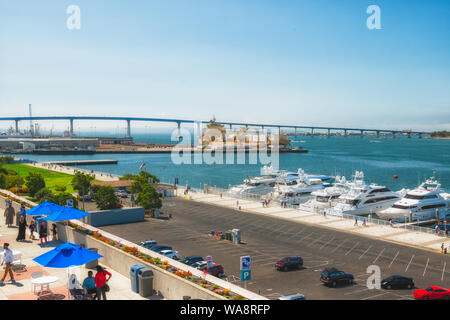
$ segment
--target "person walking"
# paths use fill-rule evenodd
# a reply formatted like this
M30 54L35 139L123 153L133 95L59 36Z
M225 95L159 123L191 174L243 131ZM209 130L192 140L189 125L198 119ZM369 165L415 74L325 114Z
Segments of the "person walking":
M52 230L51 228L52 234L52 241L56 241L58 240L57 237L57 228L56 224L53 223L52 226Z
M25 240L26 235L26 229L27 225L26 220L24 216L21 216L19 222L19 228L18 235L16 239L16 241L21 241Z
M355 221L354 226L357 226L358 224L358 220L355 216Z
M46 244L47 242L47 225L45 221L42 221L41 225L39 229L40 244L42 245L43 243L44 240Z
M97 292L97 299L100 300L103 296L103 300L107 300L106 297L106 292L109 291L109 287L107 283L110 279L112 275L102 267L98 265L96 268L97 270L94 280ZM108 278L106 277L109 276Z
M26 219L26 208L24 204L21 204L20 210L21 214L22 217L23 215Z
M3 284L7 274L9 273L11 280L12 283L15 283L14 275L12 269L12 264L14 260L13 254L12 250L9 249L9 243L4 243L4 256L3 260L1 264L5 264L5 271L3 276L1 280L0 279L0 284Z
M8 201L8 204L4 212L5 222L6 226L7 225L9 229L13 223L14 215L15 215L15 211L12 205L12 202L10 201Z
M29 238L31 240L35 240L34 236L34 232L36 228L36 227L34 219L32 219L29 226L30 235Z

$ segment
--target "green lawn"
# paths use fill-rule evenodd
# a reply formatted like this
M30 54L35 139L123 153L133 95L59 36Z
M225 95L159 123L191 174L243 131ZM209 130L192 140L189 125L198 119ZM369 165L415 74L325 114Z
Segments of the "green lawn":
M3 164L2 167L16 171L20 177L25 178L31 172L40 173L43 177L45 181L46 185L50 190L55 191L55 187L59 185L59 187L63 185L67 187L66 192L73 193L75 192L72 185L68 185L72 182L73 175L66 174L48 170L34 167L22 164Z

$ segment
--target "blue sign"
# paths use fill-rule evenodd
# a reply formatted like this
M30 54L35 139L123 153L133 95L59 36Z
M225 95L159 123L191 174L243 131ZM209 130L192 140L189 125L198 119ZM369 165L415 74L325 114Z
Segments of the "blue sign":
M251 260L250 256L244 256L240 257L240 270L250 270Z
M69 207L73 208L73 199L70 199L66 201L66 206Z

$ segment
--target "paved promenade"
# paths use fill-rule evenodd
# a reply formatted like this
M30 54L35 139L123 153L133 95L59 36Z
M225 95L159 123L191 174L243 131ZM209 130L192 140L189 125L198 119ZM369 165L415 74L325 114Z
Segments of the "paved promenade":
M310 224L316 226L334 229L396 243L439 252L443 242L450 254L450 238L446 238L435 234L430 229L430 233L418 232L389 226L367 223L367 226L362 226L361 220L356 227L354 222L356 221L335 216L324 216L320 214L288 208L283 208L275 204L268 207L262 207L261 203L256 201L236 199L230 197L210 194L198 193L190 191L188 196L184 196L184 188L180 188L176 191L178 196L200 202L236 209L240 206L242 211L274 217L295 222Z
M83 172L89 174L94 175L96 180L103 181L115 181L119 180L119 177L117 176L106 173L91 171L92 170L81 169L67 166L45 163L46 162L41 163L37 162L38 163L25 163L30 166L58 172L73 175L78 171L79 172Z
M0 285L0 300L67 300L68 295L67 284L69 273L69 269L49 268L41 266L32 260L34 258L44 253L53 249L63 243L59 241L50 241L42 246L39 244L39 240L29 240L29 230L27 230L27 240L19 243L15 240L19 229L15 227L9 228L4 226L2 221L0 228L0 246L7 242L11 245L8 247L14 251L21 251L21 265L25 267L14 272L16 283L13 285L8 274L5 280L4 285ZM106 269L113 275L108 283L111 290L107 294L107 299L114 300L148 300L148 298L143 298L138 294L131 291L130 280L126 277L109 268ZM46 276L56 276L59 280L49 285L54 295L46 294L41 295L40 297L32 292L31 275L34 272L42 272ZM70 273L76 274L78 279L81 283L87 275L88 270L83 266L70 269ZM3 278L4 271L2 268L0 274ZM161 299L157 297L151 297L151 299ZM34 237L38 238L37 232ZM96 271L93 270L95 276Z

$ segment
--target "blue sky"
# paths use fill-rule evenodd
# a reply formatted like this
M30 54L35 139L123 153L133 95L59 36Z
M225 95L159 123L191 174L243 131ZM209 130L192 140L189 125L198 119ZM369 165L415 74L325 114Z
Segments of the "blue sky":
M94 0L0 1L0 116L28 115L28 103L32 103L34 115L124 115L199 119L206 120L215 115L218 120L311 125L412 129L450 129L450 1L356 0L337 1L313 0L164 0L152 1ZM381 10L381 30L369 30L366 26L367 6L377 4ZM66 29L67 7L73 4L81 7L81 30Z

